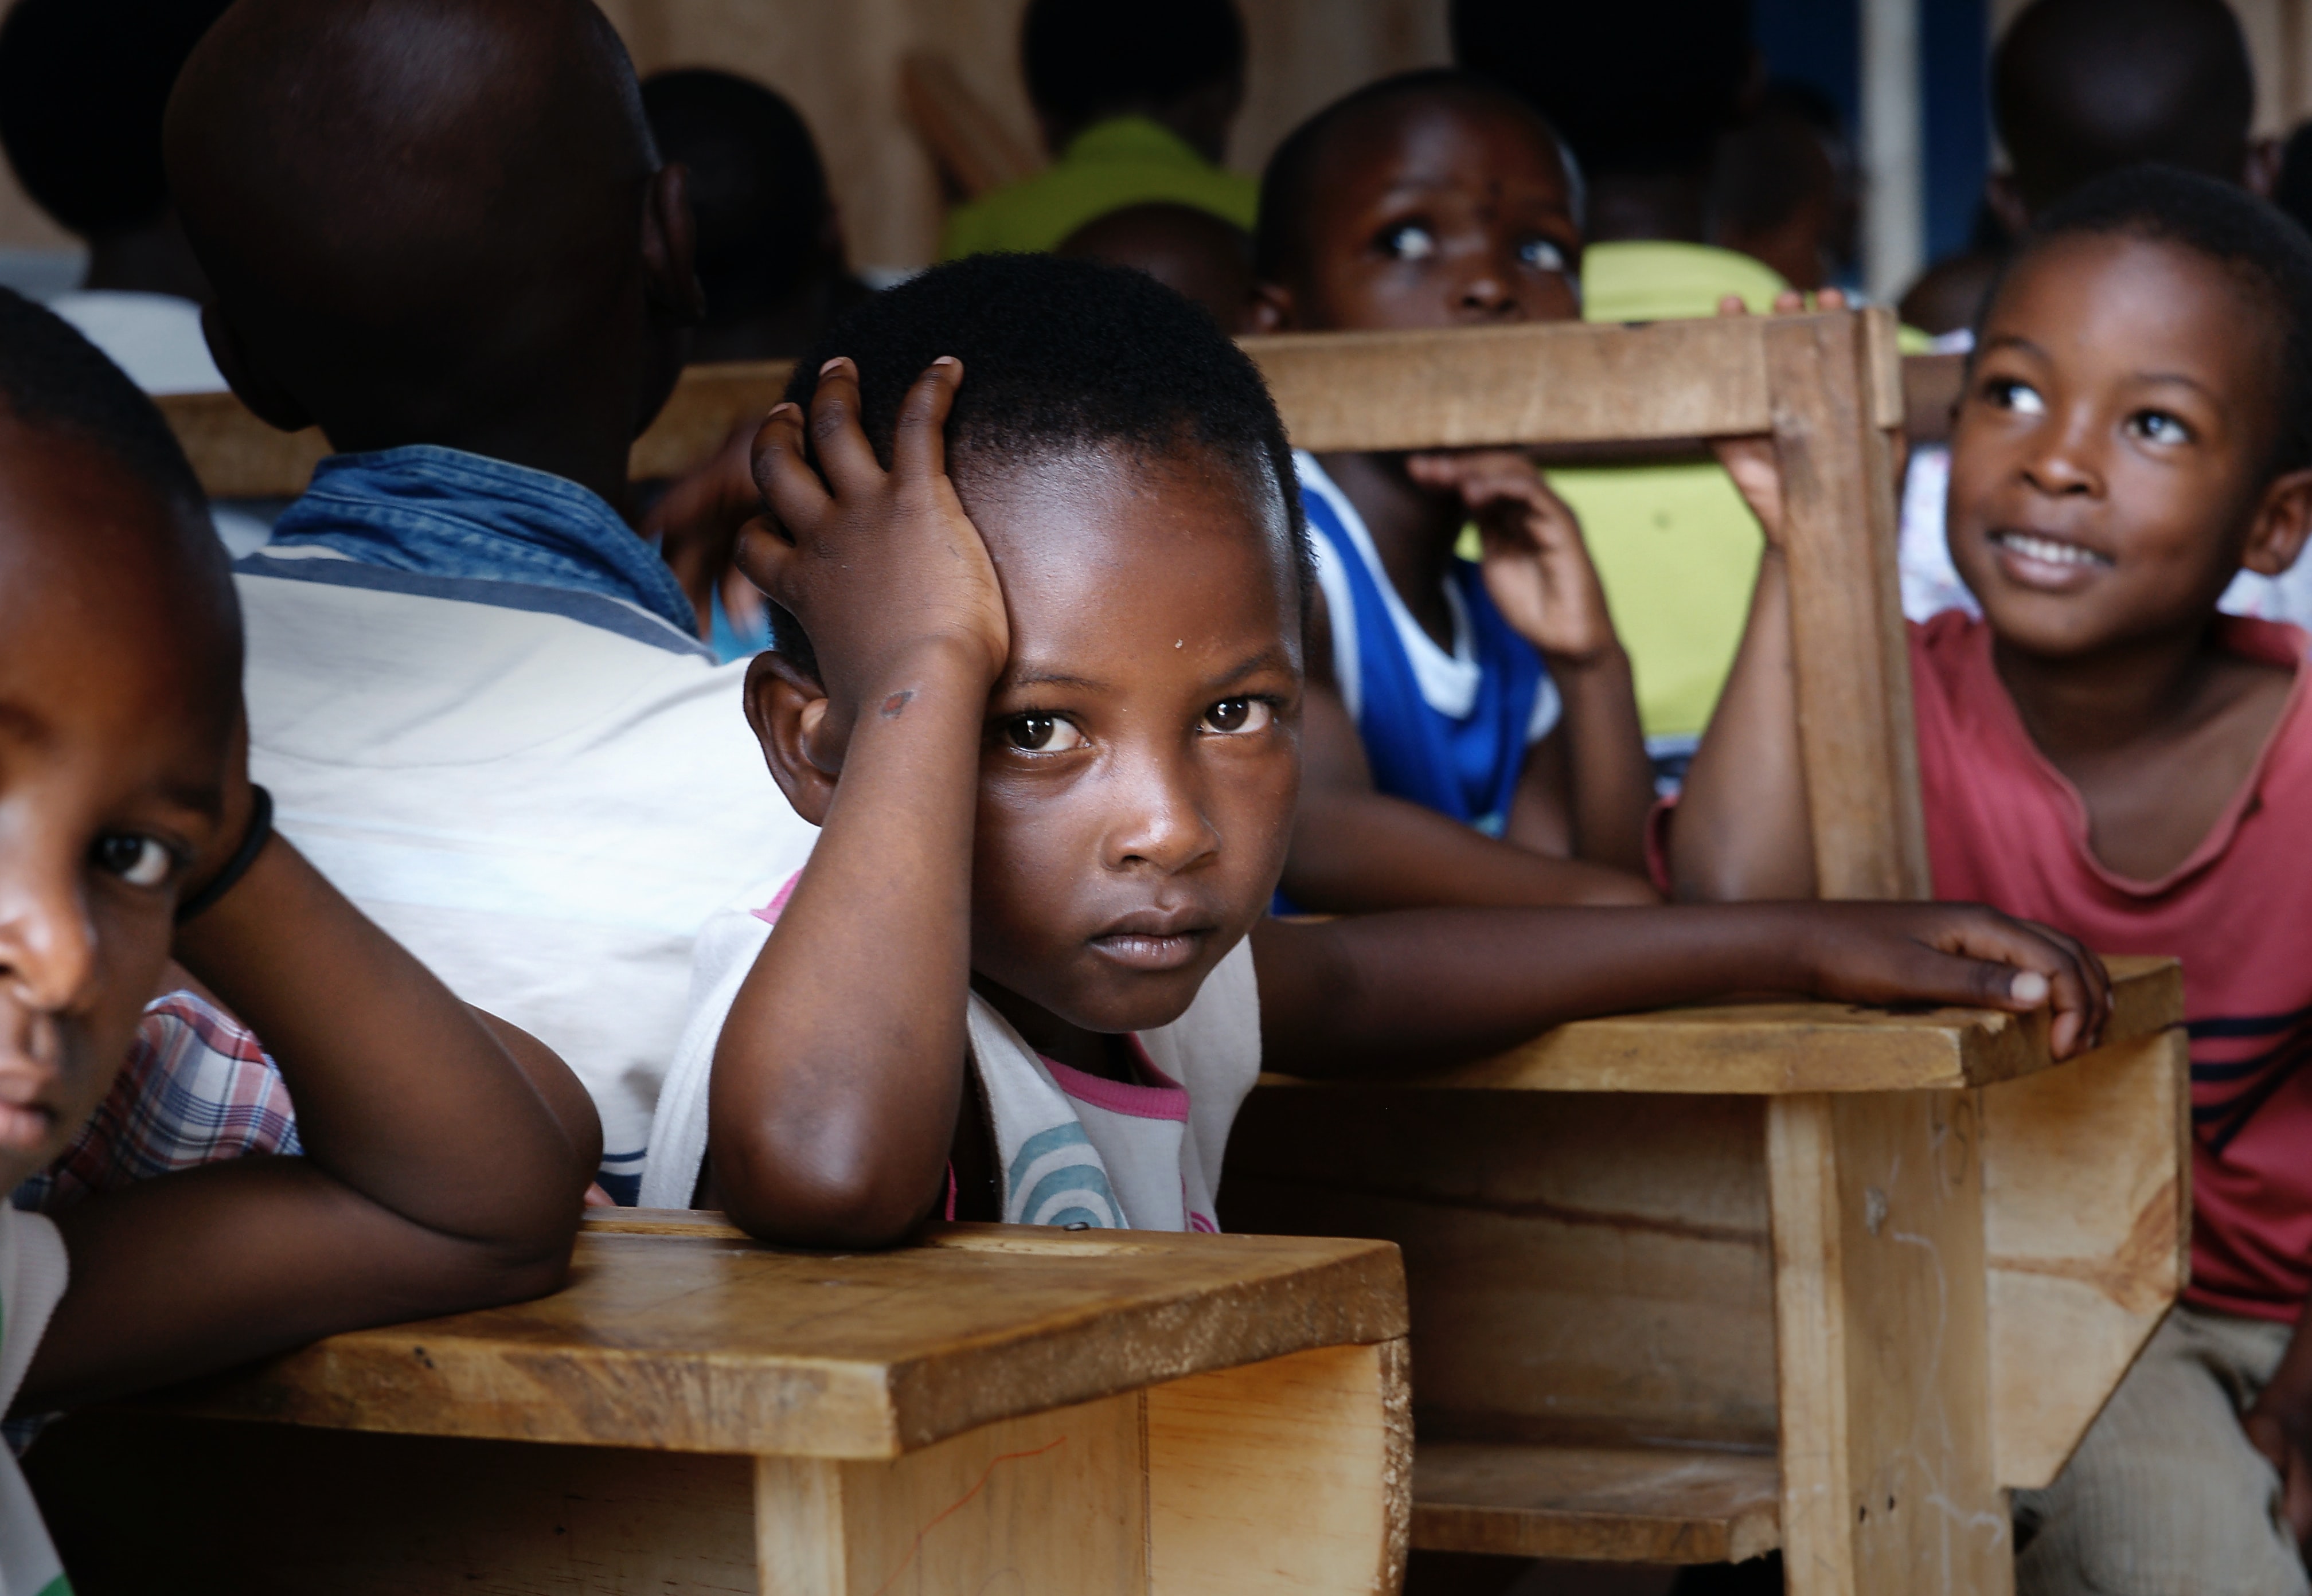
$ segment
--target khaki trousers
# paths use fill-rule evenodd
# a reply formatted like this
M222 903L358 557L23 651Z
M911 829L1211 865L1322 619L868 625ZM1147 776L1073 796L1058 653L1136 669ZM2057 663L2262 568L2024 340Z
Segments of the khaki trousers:
M2238 1418L2270 1379L2290 1339L2291 1326L2177 1306L2162 1324L2056 1481L2045 1490L2015 1492L2018 1596L2305 1596L2312 1585L2281 1513L2280 1478L2246 1437Z

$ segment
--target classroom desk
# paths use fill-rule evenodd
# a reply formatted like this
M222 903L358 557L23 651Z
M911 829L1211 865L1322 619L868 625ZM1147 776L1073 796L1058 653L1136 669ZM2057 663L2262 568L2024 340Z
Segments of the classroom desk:
M2180 1288L2188 1260L2188 1084L2179 968L2171 960L2114 959L2117 1010L2097 1052L2050 1068L2043 1022L1966 1009L1902 1013L1785 1002L1677 1010L1569 1025L1491 1060L1408 1086L1263 1083L1237 1122L1221 1192L1230 1228L1384 1236L1403 1247L1410 1292L1415 1417L1414 1547L1535 1557L1681 1563L1738 1561L1782 1547L1793 1593L1996 1592L2012 1588L2006 1488L2045 1484L2059 1470Z
M26 1460L82 1596L123 1592L776 1592L776 1596L1088 1596L1106 1592L1390 1593L1401 1580L1408 1509L1405 1285L1396 1248L1382 1243L935 1225L917 1246L855 1257L781 1252L753 1243L714 1215L617 1211L588 1221L567 1289L534 1304L336 1337L255 1369L153 1402L79 1416L55 1427Z

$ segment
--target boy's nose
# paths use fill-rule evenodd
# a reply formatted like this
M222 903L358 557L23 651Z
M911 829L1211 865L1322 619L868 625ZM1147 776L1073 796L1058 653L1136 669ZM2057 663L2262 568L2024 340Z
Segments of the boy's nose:
M1144 864L1167 874L1176 873L1218 849L1219 835L1182 772L1145 767L1127 781L1134 801L1123 811L1127 817L1111 833L1108 852L1110 868L1127 868Z
M1461 292L1459 308L1464 314L1488 319L1505 319L1514 318L1519 308L1515 291L1507 274L1488 269L1479 273L1466 281Z
M2024 477L2040 492L2053 495L2093 494L2100 490L2101 475L2084 428L2050 426L2036 440L2023 464Z
M95 930L74 868L9 868L0 883L0 977L29 1007L44 1012L66 1011L81 1006L96 980L98 964Z

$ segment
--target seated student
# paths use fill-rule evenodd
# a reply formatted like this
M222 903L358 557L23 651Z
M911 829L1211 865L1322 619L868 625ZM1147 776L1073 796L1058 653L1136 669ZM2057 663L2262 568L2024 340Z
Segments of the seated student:
M1118 209L1085 224L1055 247L1054 254L1135 267L1204 308L1225 331L1248 331L1252 315L1253 241L1248 231L1203 209L1169 202L1153 202Z
M1432 904L1646 901L1642 837L1654 788L1639 728L1630 669L1576 520L1521 455L1498 450L1423 455L1295 456L1318 559L1309 722L1309 776L1283 888L1294 906L1333 911ZM1525 105L1484 81L1449 70L1406 74L1355 92L1311 118L1281 144L1265 174L1259 240L1257 326L1274 330L1473 327L1576 317L1581 239L1576 185L1550 127ZM1463 528L1474 516L1485 537L1482 565L1456 555Z
M871 292L848 267L840 225L817 146L801 118L782 96L748 79L704 67L658 73L642 83L643 106L661 160L685 166L695 230L695 267L705 299L705 316L694 330L689 356L694 362L791 359L818 338L832 317Z
M1596 4L1594 0L1452 0L1450 24L1456 64L1500 82L1529 102L1565 136L1588 188L1581 313L1592 321L1614 323L1708 317L1730 293L1763 312L1791 285L1761 259L1709 242L1709 179L1720 136L1736 123L1756 62L1744 6L1720 0L1658 0L1649 4ZM1744 597L1755 578L1760 543L1738 493L1715 464L1700 462L1553 469L1548 480L1579 517L1633 667L1647 743L1665 786L1676 782L1707 720L1741 637Z
M1253 223L1257 185L1220 167L1228 134L1243 98L1246 48L1243 23L1231 0L1031 0L1021 24L1021 74L1053 165L1042 171L958 207L950 214L939 251L941 260L986 251L1048 250L1088 222L1129 205L1160 201L1194 205L1248 231Z
M182 63L229 0L19 0L0 25L0 144L25 191L53 220L87 243L88 261L80 287L50 301L48 307L85 335L150 394L207 392L225 388L203 337L199 315L210 291L171 204L162 150L162 118ZM219 505L210 508L218 534L236 555L262 545L273 505Z
M1766 264L1793 289L1817 292L1847 275L1854 268L1859 229L1859 173L1835 105L1809 85L1785 82L1771 85L1753 108L1719 140L1710 168L1709 208L1711 242Z
M572 1065L603 1116L606 1190L632 1200L661 1077L680 1033L695 933L740 884L804 857L810 828L757 802L760 755L735 720L743 672L715 667L688 599L656 553L620 519L628 446L668 395L700 304L680 172L655 161L630 65L610 26L586 0L243 0L204 39L181 75L165 128L171 174L188 233L217 290L209 334L236 392L276 425L319 424L337 449L238 577L248 626L251 768L279 798L283 828L352 899L465 998L535 1033Z
M2254 67L2239 20L2224 0L2036 0L2017 15L1999 41L1991 67L1994 124L2013 169L1988 180L1985 200L2010 237L2078 186L2132 164L2155 161L2268 194L2275 177L2275 152L2251 134L2256 97ZM1949 556L1942 510L1948 489L1949 451L1931 448L1914 450L1905 488L1901 556L1906 614L1922 621L1943 608L1975 606ZM2242 570L2220 602L2225 611L2312 627L2312 563L2302 563L2276 578Z
M1866 1000L1949 996L2019 1011L2054 997L2057 1045L2071 1051L2102 1021L2101 967L2071 944L1975 908L1929 905L1415 911L1305 923L1267 918L1300 784L1303 613L1312 580L1283 429L1253 365L1206 318L1136 271L1017 255L937 267L855 311L806 362L759 436L756 471L784 538L758 521L740 554L775 604L780 647L751 667L748 711L785 800L826 829L807 867L756 916L733 912L703 939L697 1003L654 1133L645 1199L687 1200L709 1155L703 1194L761 1237L841 1247L890 1243L931 1214L1082 1225L1211 1230L1223 1147L1238 1104L1262 1067L1309 1075L1372 1074L1468 1058L1568 1018L1738 990L1812 990Z
M1949 548L1984 613L1947 612L1910 633L1919 763L1935 890L2060 928L2102 951L2181 955L2193 1049L2194 1243L2188 1290L2052 1488L2017 1494L2020 1592L2302 1592L2297 1542L2312 1526L2312 1318L2300 1314L2312 1280L2312 1074L2298 1068L2312 1039L2312 960L2299 935L2312 893L2312 709L2307 709L2307 636L2293 627L2218 615L2217 599L2242 567L2274 575L2297 559L2312 528L2312 240L2238 187L2149 166L2097 180L2048 210L2022 243L1986 310L1954 435ZM1674 815L1670 859L1681 896L1784 898L1813 890L1790 679L1790 597L1780 547L1780 486L1769 445L1729 449L1770 539L1742 654Z
M166 425L128 379L66 325L12 294L0 294L0 1190L49 1164L105 1097L171 955L264 1030L299 1109L300 1156L241 1158L90 1198L53 1220L0 1203L0 1407L28 1415L112 1398L235 1365L341 1330L472 1309L551 1291L563 1278L600 1134L582 1090L538 1043L464 1006L269 828L266 793L250 782L241 728L241 632L227 559L207 530L199 488ZM13 1455L0 1447L0 1591L30 1593L69 1591Z

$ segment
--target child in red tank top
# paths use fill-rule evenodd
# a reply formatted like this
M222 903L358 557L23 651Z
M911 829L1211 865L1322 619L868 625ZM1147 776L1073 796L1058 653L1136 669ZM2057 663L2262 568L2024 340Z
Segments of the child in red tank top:
M2054 1488L2018 1494L2019 1590L2136 1589L2147 1569L2224 1567L2220 1589L2304 1591L2299 1544L2312 1530L2312 1331L2292 1335L2312 1278L2312 719L2302 700L2306 636L2293 628L2218 615L2217 597L2241 568L2277 575L2298 557L2312 517L2312 240L2245 191L2162 168L2135 168L2088 186L2039 222L1989 299L1955 424L1948 524L1952 558L1984 611L1981 621L1951 611L1911 632L1921 782L1935 892L2054 925L2102 952L2180 955L2192 1043L2194 1234L2192 1286ZM1805 895L1815 890L1790 681L1788 577L1777 546L1762 568L1744 650L1690 773L1668 844L1672 884L1689 899ZM1722 451L1775 545L1781 532L1780 476L1768 445L1745 440Z

